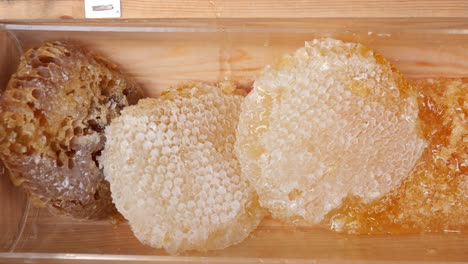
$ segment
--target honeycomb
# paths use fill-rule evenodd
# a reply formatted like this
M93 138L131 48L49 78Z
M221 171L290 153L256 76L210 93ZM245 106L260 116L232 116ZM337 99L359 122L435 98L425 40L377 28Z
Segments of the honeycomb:
M269 209L273 217L299 224L315 225L320 223L329 212L342 205L342 199L348 196L357 196L366 204L378 199L399 185L408 175L420 157L426 144L418 133L417 117L418 113L416 94L398 71L383 58L362 45L331 39L317 39L308 43L292 55L287 55L275 65L266 67L256 80L252 91L243 102L237 133L236 152L242 168L242 175L248 179L258 193L261 205Z
M336 209L327 215L322 224L334 230L342 232L360 234L438 232L464 232L468 231L468 109L468 79L440 79L417 80L412 83L418 92L419 117L424 137L428 143L428 147L423 153L411 175L397 188L381 198L369 204L365 204L357 197L347 197L341 207Z
M0 101L0 156L9 172L14 185L22 186L30 195L30 199L36 206L47 206L53 213L82 219L106 217L116 212L111 199L109 185L104 179L103 171L98 168L97 158L103 149L105 140L103 130L113 117L118 116L121 109L130 104L134 104L142 95L135 82L128 78L112 63L76 45L58 42L47 42L41 46L28 50L21 58L17 71L12 76Z
M107 141L101 160L106 178L110 183L113 199L119 212L127 219L136 237L143 243L154 247L166 249L169 253L174 254L189 250L197 250L201 251L219 249L241 242L259 223L266 212L259 207L258 199L253 189L241 175L239 163L234 154L235 133L244 91L236 88L233 84L223 84L218 87L200 83L188 83L164 92L159 99L143 99L136 105L124 109L121 116L113 120L111 124L106 130Z

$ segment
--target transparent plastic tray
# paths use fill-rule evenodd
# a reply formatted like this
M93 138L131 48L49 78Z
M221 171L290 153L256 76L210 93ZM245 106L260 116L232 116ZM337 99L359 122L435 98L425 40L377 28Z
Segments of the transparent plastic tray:
M3 88L17 65L20 54L29 48L46 40L68 40L80 43L108 57L119 64L142 84L149 96L155 96L166 87L184 80L214 81L228 79L250 82L261 67L272 62L283 54L303 46L304 41L326 36L363 43L382 54L398 67L408 78L468 76L468 19L289 19L179 20L90 21L73 22L37 21L33 24L23 21L0 22L0 84ZM443 262L468 261L468 235L460 233L389 235L347 235L339 234L316 227L293 227L266 217L258 229L244 242L226 249L201 253L192 252L177 256L169 256L163 251L142 245L132 234L127 223L114 224L109 221L77 221L50 215L47 210L31 207L23 193L12 185L7 177L0 177L0 263L9 262L47 263L118 262L144 263L150 262L263 263L302 263L307 260L314 263L369 262L386 262L413 263L430 261Z

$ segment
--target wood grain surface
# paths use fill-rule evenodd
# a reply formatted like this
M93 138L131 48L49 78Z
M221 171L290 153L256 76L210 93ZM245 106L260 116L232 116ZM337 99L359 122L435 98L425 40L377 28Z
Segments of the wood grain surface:
M237 18L274 17L281 18L288 17L297 18L320 17L468 17L468 0L428 0L414 1L392 0L386 1L378 0L358 1L336 0L291 1L275 0L178 0L168 1L164 0L121 0L122 10L122 18ZM84 18L84 0L0 0L0 19L59 19Z

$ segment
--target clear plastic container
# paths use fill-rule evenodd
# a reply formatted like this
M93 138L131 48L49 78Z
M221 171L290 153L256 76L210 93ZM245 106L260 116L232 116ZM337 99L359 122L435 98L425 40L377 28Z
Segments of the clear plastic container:
M326 36L363 43L382 54L398 67L409 78L432 77L442 76L449 77L468 76L468 18L456 19L289 19L196 20L106 21L102 22L90 21L78 23L49 21L30 24L19 21L0 24L0 84L3 88L17 65L21 52L46 40L68 40L80 43L106 56L120 65L143 85L148 96L155 96L167 86L187 79L209 81L229 79L248 82L252 80L259 69L284 54L295 50L313 38ZM421 262L430 261L447 262L468 261L468 235L461 233L395 235L344 235L313 227L295 227L267 218L255 232L243 242L223 250L200 253L192 252L177 256L169 256L163 251L142 245L133 235L127 223L114 224L109 221L77 221L50 215L46 209L35 208L28 203L24 194L12 185L7 177L0 177L0 263L9 262L47 263L118 262L144 263L149 262L268 263L288 263L309 261L314 263L357 262Z

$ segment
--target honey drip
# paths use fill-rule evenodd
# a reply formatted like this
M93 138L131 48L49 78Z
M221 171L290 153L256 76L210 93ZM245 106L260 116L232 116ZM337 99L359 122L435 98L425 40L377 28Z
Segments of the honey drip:
M364 234L438 232L468 232L468 96L468 78L461 79L431 79L414 81L412 84L418 93L419 119L422 134L428 145L409 177L396 189L385 196L369 204L365 204L356 197L349 197L345 198L341 207L330 212L321 223L334 231L357 234Z

